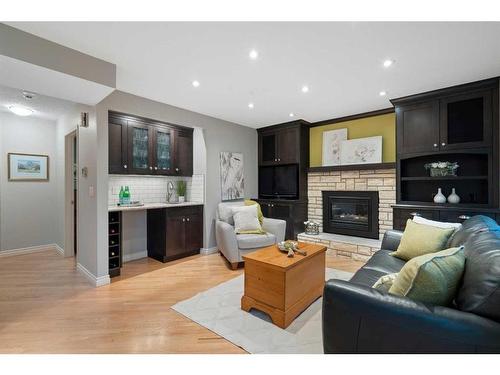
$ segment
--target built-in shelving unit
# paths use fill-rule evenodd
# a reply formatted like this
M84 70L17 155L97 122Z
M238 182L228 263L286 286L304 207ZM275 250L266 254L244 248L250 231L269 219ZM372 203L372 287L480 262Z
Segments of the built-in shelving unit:
M109 259L108 263L109 267L109 273L110 277L112 277L120 275L120 270L122 263L122 222L121 218L122 218L121 212L116 211L114 212L109 212L108 221L108 255Z

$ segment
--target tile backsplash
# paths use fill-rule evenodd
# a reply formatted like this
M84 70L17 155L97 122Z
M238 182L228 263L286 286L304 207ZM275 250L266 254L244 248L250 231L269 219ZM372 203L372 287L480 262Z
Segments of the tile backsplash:
M172 197L173 202L177 200L176 185L176 181L181 180L185 180L187 184L186 201L197 202L204 203L204 175L194 175L190 177L162 176L140 176L118 175L110 175L108 187L108 205L117 205L119 198L120 186L129 186L132 201L139 201L143 203L153 203L166 202L167 190L167 182L172 181L174 185L174 193Z

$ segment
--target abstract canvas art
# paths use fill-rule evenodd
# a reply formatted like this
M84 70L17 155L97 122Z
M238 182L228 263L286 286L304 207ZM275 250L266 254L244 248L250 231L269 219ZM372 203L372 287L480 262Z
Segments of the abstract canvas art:
M243 154L234 152L220 152L220 166L221 188L221 199L224 201L240 199L244 197L244 182L243 159Z
M327 131L323 132L322 160L322 166L328 166L339 165L341 164L340 155L341 142L347 139L348 128L343 128L343 129L339 129Z
M13 153L8 153L8 177L9 181L49 181L49 157L45 155L27 154Z
M382 136L375 136L373 137L361 138L349 140L345 140L341 142L341 150L340 157L342 165L355 164L378 163L382 163Z

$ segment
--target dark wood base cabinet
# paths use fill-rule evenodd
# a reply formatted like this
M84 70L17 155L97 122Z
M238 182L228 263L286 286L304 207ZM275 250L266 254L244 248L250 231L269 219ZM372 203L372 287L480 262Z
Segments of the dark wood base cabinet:
M304 232L305 227L304 223L307 219L307 202L294 200L278 200L254 199L260 204L264 217L286 220L286 228L285 239L296 240L298 234Z
M420 216L427 219L438 221L460 223L473 216L478 215L482 215L490 217L496 220L500 225L500 210L496 209L486 208L483 209L475 207L468 208L448 206L441 206L423 205L419 206L415 205L393 205L393 228L399 230L405 230L407 219L413 219L414 216Z
M172 208L152 209L147 211L147 242L148 256L162 262L166 262L199 253L200 249L203 245L203 205L197 206L173 207Z

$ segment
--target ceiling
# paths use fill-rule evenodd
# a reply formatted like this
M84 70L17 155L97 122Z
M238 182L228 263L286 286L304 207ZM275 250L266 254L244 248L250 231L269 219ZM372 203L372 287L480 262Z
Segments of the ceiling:
M312 122L389 107L389 98L393 98L500 75L500 23L390 23L386 22L270 23L176 23L170 22L148 23L81 22L77 23L33 22L10 23L10 25L115 64L117 68L117 89L240 124L256 128L290 120L289 113ZM259 52L258 60L250 60L249 53L252 48ZM396 61L390 68L382 67L383 61L388 58ZM196 88L192 86L192 80L199 80L200 86ZM309 86L309 92L303 93L300 88L304 85ZM387 91L385 98L379 95L379 91ZM248 107L249 103L255 104L253 110Z
M75 103L43 95L37 94L30 100L25 99L23 95L22 90L0 85L0 112L6 112L11 113L8 107L13 105L30 108L34 111L30 118L35 117L55 121L75 107Z

